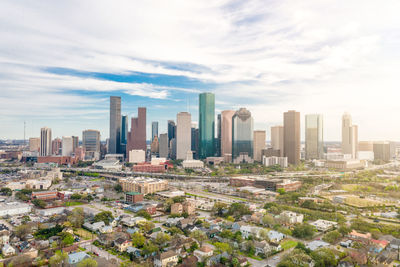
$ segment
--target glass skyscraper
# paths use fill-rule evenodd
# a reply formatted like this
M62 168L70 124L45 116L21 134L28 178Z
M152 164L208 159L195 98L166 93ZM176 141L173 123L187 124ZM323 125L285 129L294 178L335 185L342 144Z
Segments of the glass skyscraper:
M124 116L122 116L121 136L121 153L126 154L126 148L128 132L128 116L126 115Z
M246 153L249 157L253 157L253 119L250 111L244 108L241 108L237 111L236 111L232 118L232 161L237 157L243 153Z
M108 153L113 154L120 153L121 129L121 97L114 96L110 96L110 126L109 131L110 129L109 142Z
M152 132L151 141L155 140L154 139L154 137L158 137L158 121L153 121L152 124Z
M215 129L215 95L212 93L201 93L199 96L199 157L203 159L210 156L214 156L214 151L215 145L214 147Z
M322 115L318 114L309 114L305 116L305 155L306 159L322 159L324 153L323 148L324 144L323 137L323 119Z

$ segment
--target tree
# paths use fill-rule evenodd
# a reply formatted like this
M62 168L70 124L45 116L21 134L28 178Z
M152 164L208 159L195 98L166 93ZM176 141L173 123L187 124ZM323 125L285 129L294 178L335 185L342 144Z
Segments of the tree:
M82 195L77 193L73 193L75 194L72 194L70 198L76 200L78 200L82 198Z
M144 234L138 233L140 232L136 232L132 234L132 245L135 247L140 248L144 246L146 239L143 235Z
M98 265L98 263L93 259L91 258L87 258L83 260L77 264L77 267L97 267Z
M113 214L109 211L103 211L97 214L96 214L94 218L95 222L103 221L106 225L110 225L108 224L115 218L111 215Z
M335 230L333 231L331 231L325 234L325 235L322 239L327 242L332 244L337 242L341 237L341 235L339 231Z
M119 193L121 193L123 190L122 186L120 184L116 184L114 187L114 190Z
M146 222L141 222L139 226L142 231L144 232L148 232L154 228L155 226L155 224L154 223L149 221L144 221Z
M245 215L251 214L251 212L248 206L242 203L232 203L231 206L230 206L227 214L230 215L231 215L236 218L239 218Z
M281 195L285 194L285 189L284 188L280 188L276 190L278 191L277 192Z
M316 229L312 226L306 223L302 223L304 224L296 225L292 233L294 237L308 239L312 238L314 234L315 230L313 229Z
M233 239L232 238L234 237L233 233L229 230L228 229L224 229L219 235L223 238Z
M351 232L351 228L350 228L346 226L343 226L339 227L338 231L344 236Z
M88 194L88 195L85 196L84 199L89 202L93 201L94 199L94 197L93 196Z
M219 242L215 242L214 245L217 249L217 251L221 253L226 252L231 253L232 251L232 250L231 246L227 243Z
M72 226L76 228L80 228L84 222L85 215L84 212L83 208L79 207L75 208L74 208L71 213L67 218L69 222L70 222Z
M262 221L263 224L269 226L273 225L275 221L273 217L271 215L267 214L263 216Z
M192 252L199 248L198 243L197 242L193 242L190 247L189 251Z
M32 202L35 206L41 208L45 208L47 205L45 201L41 199L34 199Z
M171 236L167 234L161 232L157 234L155 241L155 243L159 245L159 246L163 246L166 243L171 240Z
M138 211L136 214L137 216L142 217L148 220L151 220L151 216L150 213L149 213L145 210L141 209L143 210Z
M15 235L19 237L20 238L22 238L26 236L26 235L31 233L31 228L30 226L26 224L22 224L22 225L16 227L15 230Z
M321 248L311 252L311 256L315 263L315 265L313 266L320 267L331 266L335 266L337 265L337 261L335 255L332 250L331 250L327 248Z
M299 249L295 249L290 253L285 255L281 262L278 265L278 267L297 267L297 266L301 267L305 267L309 266L312 260L310 256L306 254L303 250Z
M7 187L4 187L0 189L0 193L3 195L10 196L12 195L12 191L11 189Z
M150 241L148 241L148 243L147 241L143 247L142 252L143 250L144 255L151 255L153 253L158 251L158 246L157 246Z
M217 215L218 216L222 216L223 214L223 210L227 208L227 204L220 202L216 202L213 207L212 209L213 213Z
M201 243L207 239L207 238L206 234L204 232L200 230L196 230L190 233L190 237L194 238L195 239L201 244L203 244Z
M72 234L64 232L65 233L61 233L63 234L61 235L63 239L62 238L62 243L64 246L68 246L74 243L74 236Z
M170 234L174 236L175 235L179 234L183 234L183 231L175 226L171 227L169 230Z
M67 259L68 255L66 252L61 252L63 251L60 250L56 251L55 255L50 258L49 261L50 266L58 266L62 265L65 261Z
M269 240L268 233L269 232L265 229L261 229L259 232L260 238L264 240Z

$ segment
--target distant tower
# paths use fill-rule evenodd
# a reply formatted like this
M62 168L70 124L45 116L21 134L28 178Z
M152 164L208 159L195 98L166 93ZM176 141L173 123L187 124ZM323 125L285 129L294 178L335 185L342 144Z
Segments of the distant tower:
M251 158L253 158L253 126L254 122L250 111L245 108L241 108L237 111L236 111L232 118L232 159L233 161L242 154L245 153Z
M121 131L121 97L114 96L110 96L110 131L109 140L108 153L113 154L120 153Z
M323 159L323 148L324 144L323 137L323 116L320 114L309 114L305 116L305 158L309 160L314 159Z
M358 128L357 126L352 124L352 118L350 114L348 113L344 113L342 117L342 153L345 154L350 154L352 158L356 158L357 157L358 147Z
M50 128L44 127L42 129L41 127L40 144L40 156L47 156L51 155L51 151L52 145L51 147L52 136L52 132Z
M266 131L264 130L255 130L254 133L253 152L254 160L260 162L262 161L262 149L264 149L266 145Z
M272 149L281 151L280 152L280 156L283 157L284 153L284 127L282 126L272 126L271 129L271 143Z
M284 156L288 158L288 164L298 165L300 162L300 113L293 110L284 113Z
M69 136L63 136L62 139L62 156L71 156L71 155L73 152L73 137Z
M131 119L131 131L129 131L128 136L127 147L126 151L128 158L129 156L129 151L134 150L142 150L146 152L147 148L146 141L146 108L144 107L139 107L138 110L138 116Z
M152 131L151 142L153 142L154 138L157 137L158 139L158 121L153 121L152 124Z
M232 110L225 110L221 112L221 156L223 157L227 154L231 155L232 153L232 118L236 111Z
M214 156L214 152L215 144L214 146L215 132L215 95L212 93L201 93L199 96L199 138L200 152L199 158L203 159L210 156Z
M176 159L180 159L185 160L188 151L191 151L191 114L187 112L181 112L177 114L177 120L176 141Z

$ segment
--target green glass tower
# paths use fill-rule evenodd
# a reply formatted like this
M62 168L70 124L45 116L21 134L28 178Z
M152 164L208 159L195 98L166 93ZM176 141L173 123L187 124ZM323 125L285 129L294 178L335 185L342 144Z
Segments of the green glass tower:
M214 151L215 145L214 147L215 129L215 95L212 93L201 93L199 96L199 146L200 150L199 157L203 159L210 156L214 156Z

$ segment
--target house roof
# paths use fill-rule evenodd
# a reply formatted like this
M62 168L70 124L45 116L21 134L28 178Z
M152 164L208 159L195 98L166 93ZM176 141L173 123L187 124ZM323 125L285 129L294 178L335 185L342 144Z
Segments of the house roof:
M115 240L114 243L119 244L119 245L125 243L127 240L124 238L119 238Z
M166 259L171 257L179 255L175 252L176 251L170 250L169 251L161 253L162 254L157 255L157 258L160 260Z
M71 252L68 256L68 260L70 264L78 263L79 262L88 257L90 256L85 252L81 251L80 252L72 253Z
M200 248L199 249L199 250L205 253L207 253L213 251L213 249L209 246L204 246L204 245Z

